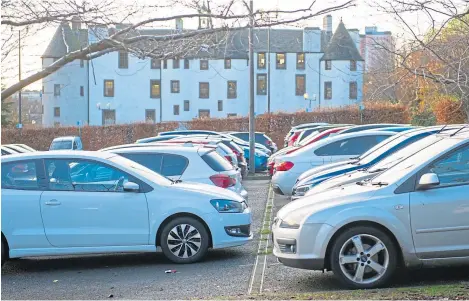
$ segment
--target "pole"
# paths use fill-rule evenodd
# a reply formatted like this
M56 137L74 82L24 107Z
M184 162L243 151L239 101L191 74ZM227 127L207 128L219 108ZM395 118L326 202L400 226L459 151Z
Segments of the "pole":
M270 62L270 34L271 28L270 24L271 20L270 19L270 14L268 17L269 23L267 39L268 41L268 49L267 53L268 57L267 59L268 73L267 83L268 95L268 112L270 115L271 109L271 101L270 82L270 67L271 69Z
M254 41L253 34L254 29L253 6L253 0L250 0L249 36L249 59L250 65L249 86L250 84L249 91L250 91L249 96L249 150L250 150L249 157L249 173L254 175L255 171L255 131L254 92L254 60L253 45Z
M22 126L22 93L21 88L18 93L18 110L19 114L18 119L18 125L20 129ZM19 35L19 68L19 72L18 79L19 77L19 82L21 82L21 31L18 31Z
M161 63L162 65L162 60L160 60L160 115L159 113L160 121L161 124L162 120L162 116L163 118L162 109L163 105L162 104L162 67Z

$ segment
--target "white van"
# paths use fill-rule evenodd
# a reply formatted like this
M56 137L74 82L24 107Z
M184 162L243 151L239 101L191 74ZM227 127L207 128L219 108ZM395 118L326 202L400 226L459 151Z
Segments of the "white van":
M59 137L54 139L51 144L49 150L83 150L83 147L81 139L79 136L66 136L64 137Z

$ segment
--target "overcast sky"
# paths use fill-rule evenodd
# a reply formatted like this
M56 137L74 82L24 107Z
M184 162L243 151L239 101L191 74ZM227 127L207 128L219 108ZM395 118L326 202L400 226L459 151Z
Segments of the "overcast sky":
M365 0L356 0L356 6L348 9L332 13L333 19L333 29L335 30L341 18L348 29L354 28L359 29L363 34L365 26L378 26L379 31L392 31L394 35L402 35L403 31L395 20L390 16L379 12L368 4ZM40 57L46 48L56 29L53 25L32 37L24 41L25 46L22 50L22 74L23 78L41 69L41 61ZM311 3L311 0L254 0L255 9L291 9L302 8ZM17 65L18 55L10 57L10 61L2 65L2 75L6 85L10 85L16 81L18 76ZM346 0L317 0L314 9L316 11L328 7L338 5ZM322 17L305 21L297 25L297 27L322 27ZM423 32L428 28L428 24L422 21L417 17L410 17L409 20L419 31ZM165 11L163 15L182 13L176 8ZM42 84L40 80L26 89L40 89ZM184 22L184 27L192 27L196 26L195 20ZM160 0L156 1L152 0L137 0L137 2L143 1L149 3L160 3ZM211 3L223 2L227 0L212 0ZM142 13L137 19L145 18L146 16ZM124 3L128 0L116 0Z

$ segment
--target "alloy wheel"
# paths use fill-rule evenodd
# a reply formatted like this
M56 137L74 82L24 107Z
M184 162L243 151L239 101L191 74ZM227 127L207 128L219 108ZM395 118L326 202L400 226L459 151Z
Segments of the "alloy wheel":
M342 246L339 253L339 260L340 268L344 275L351 281L358 284L370 284L375 282L382 278L389 266L389 252L384 243L375 236L368 234L358 234L347 240Z
M196 228L191 225L187 224L178 224L170 230L167 239L167 244L170 251L173 255L179 258L189 258L193 256L199 252L201 245L201 236L200 232Z

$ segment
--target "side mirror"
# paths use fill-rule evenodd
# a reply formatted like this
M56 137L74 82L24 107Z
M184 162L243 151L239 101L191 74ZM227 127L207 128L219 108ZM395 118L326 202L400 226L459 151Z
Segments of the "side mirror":
M139 185L137 183L131 182L127 182L123 184L123 190L126 192L138 192L139 190Z
M436 186L440 184L440 181L437 175L438 174L432 173L425 173L427 174L423 174L420 179L418 185L420 190L422 190L430 188Z

